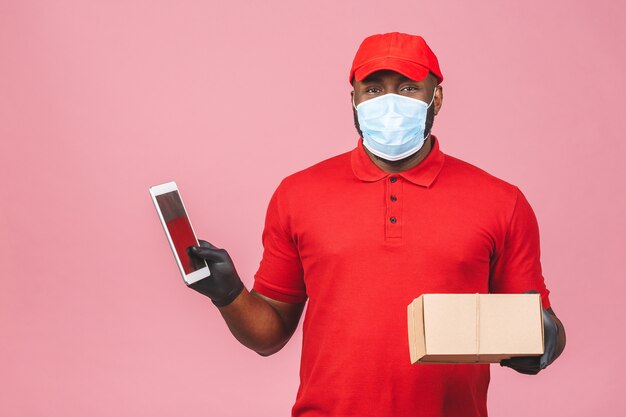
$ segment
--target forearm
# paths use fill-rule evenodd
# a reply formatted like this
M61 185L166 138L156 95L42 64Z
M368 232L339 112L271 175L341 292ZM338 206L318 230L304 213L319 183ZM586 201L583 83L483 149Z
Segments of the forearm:
M287 342L291 335L288 331L280 315L269 303L254 295L244 288L240 295L231 304L218 308L231 332L239 342L263 356L268 356L280 350Z

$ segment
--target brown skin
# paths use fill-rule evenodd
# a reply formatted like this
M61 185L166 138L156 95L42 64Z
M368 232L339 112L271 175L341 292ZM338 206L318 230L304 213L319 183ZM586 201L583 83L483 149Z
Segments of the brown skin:
M249 292L245 287L241 294L230 304L219 309L231 332L239 342L263 356L268 356L279 351L289 340L297 327L306 303L288 303L277 301L262 295L253 290ZM429 110L430 124L427 120L427 130L442 107L443 94L441 86L437 86L437 79L431 73L422 81L411 80L396 72L384 70L376 72L362 80L353 82L354 90L351 95L356 105L364 101L390 92L418 99L429 103L434 92L435 96L433 104ZM432 148L432 138L429 136L420 150L414 154L400 161L387 161L366 151L372 162L386 172L391 173L401 172L417 166L428 154ZM554 318L560 330L557 351L557 358L563 350L565 345L565 333L563 325L550 307L548 311Z
M293 334L299 322L305 303L288 303L277 301L262 295L253 290L249 292L244 288L240 295L230 304L219 308L220 312L231 332L239 342L263 356L268 356L279 351L286 344Z

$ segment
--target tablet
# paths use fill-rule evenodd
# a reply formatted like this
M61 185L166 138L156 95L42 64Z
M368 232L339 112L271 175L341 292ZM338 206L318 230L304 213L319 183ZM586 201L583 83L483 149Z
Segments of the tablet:
M180 271L186 284L189 285L211 275L206 261L194 257L190 257L187 253L187 247L198 245L198 241L195 234L175 182L170 182L159 185L150 188L150 193L166 235Z

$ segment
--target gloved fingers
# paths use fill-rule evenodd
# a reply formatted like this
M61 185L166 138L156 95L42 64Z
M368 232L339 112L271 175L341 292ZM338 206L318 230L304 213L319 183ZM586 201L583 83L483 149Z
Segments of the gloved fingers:
M200 240L202 239L198 240L199 244L199 246L206 247L213 249L218 249L218 248L209 242L204 240Z
M541 370L539 357L513 357L513 358L502 360L500 363L501 366L509 367L520 373L530 375L535 375Z
M213 262L226 262L229 257L227 253L224 249L216 249L210 247L200 246L192 246L187 249L187 253L192 256Z
M531 368L526 368L517 366L513 366L508 360L504 360L500 362L501 366L504 366L509 367L519 373L529 375L535 375L540 371L539 369Z
M543 369L552 363L556 355L556 349L558 337L558 325L550 313L546 310L542 309L544 332L544 353L541 357L540 364L541 369Z

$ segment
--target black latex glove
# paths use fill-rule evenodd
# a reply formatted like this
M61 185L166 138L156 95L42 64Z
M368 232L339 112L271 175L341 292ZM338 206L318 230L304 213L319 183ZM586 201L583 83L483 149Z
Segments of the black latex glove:
M188 255L202 259L207 262L211 275L187 286L204 295L209 297L216 306L221 307L230 304L243 290L244 286L229 255L225 249L220 249L208 242L203 240L199 240L200 246L192 246L187 249Z
M544 354L541 356L515 357L500 361L501 366L506 366L511 368L522 374L534 375L544 369L553 362L556 356L556 350L559 330L556 322L550 313L542 307L543 325L544 329L543 333L544 341ZM525 294L536 294L537 290L525 291Z

